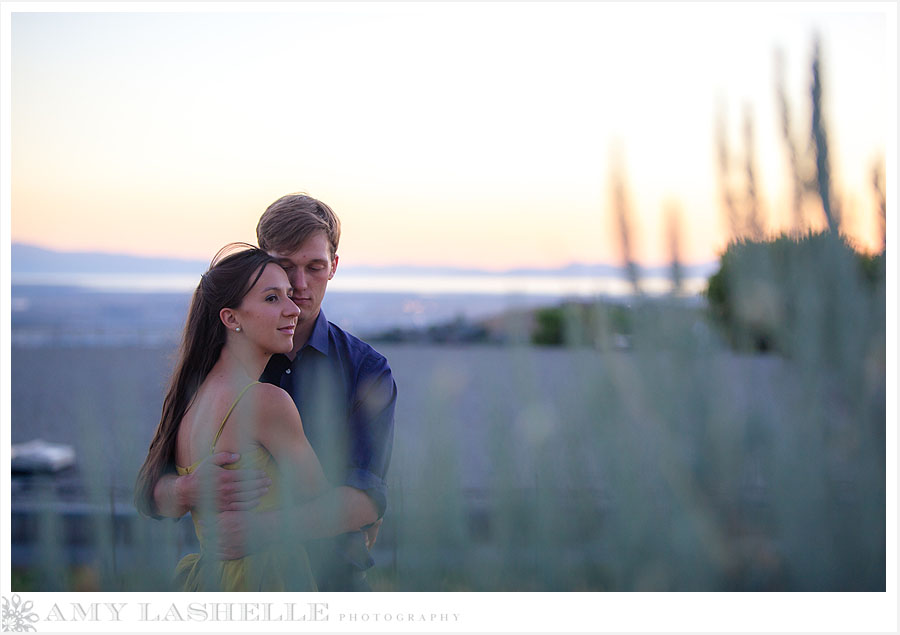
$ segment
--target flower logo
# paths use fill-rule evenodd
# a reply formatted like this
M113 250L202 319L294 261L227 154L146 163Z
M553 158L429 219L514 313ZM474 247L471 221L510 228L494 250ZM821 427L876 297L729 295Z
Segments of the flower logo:
M11 603L6 597L2 597L2 630L6 632L25 632L36 631L35 626L31 625L39 620L38 614L32 612L33 603L29 601L22 603L18 594L13 594Z

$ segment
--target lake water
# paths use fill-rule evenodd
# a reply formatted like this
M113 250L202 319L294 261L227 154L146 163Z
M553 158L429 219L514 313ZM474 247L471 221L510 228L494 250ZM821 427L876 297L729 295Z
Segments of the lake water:
M633 291L629 281L621 276L527 275L501 274L437 275L412 274L408 275L376 275L342 274L335 277L329 286L330 291L346 292L444 294L525 295L554 296L627 296ZM198 276L191 274L158 274L64 273L12 273L12 286L62 286L102 292L191 292L198 284ZM652 276L641 279L642 290L650 294L668 293L672 287L670 279L664 276ZM685 278L683 287L684 293L697 294L705 287L706 277Z
M178 340L192 292L198 281L197 275L171 274L164 275L100 273L21 274L12 274L11 303L12 343L23 346L74 345L154 345ZM499 275L363 275L347 274L334 277L322 307L330 320L363 337L392 329L421 328L458 319L479 320L514 310L525 310L557 304L566 299L606 298L622 302L629 301L631 288L624 278L609 276ZM649 295L667 294L672 284L663 277L642 279L642 289ZM687 299L697 299L707 280L699 277L685 280L682 292Z

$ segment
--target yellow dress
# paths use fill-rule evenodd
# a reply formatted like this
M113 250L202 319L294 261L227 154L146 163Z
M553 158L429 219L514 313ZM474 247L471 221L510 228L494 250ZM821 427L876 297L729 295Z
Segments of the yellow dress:
M205 541L198 522L202 516L195 509L192 514L196 534L201 545L201 553L185 555L175 569L175 585L183 591L227 591L231 592L258 591L316 591L316 585L305 548L299 542L289 547L266 547L239 559L231 560L219 560L206 550ZM273 483L253 512L260 513L280 508L281 491L277 466L271 454L261 446L257 446L254 451L243 453L239 461L223 466L227 469L239 469L243 468L264 470ZM231 413L247 389L260 382L253 382L242 390L226 414L214 439L211 453L215 452L215 446ZM176 467L179 475L189 474L195 470L201 460L188 467Z

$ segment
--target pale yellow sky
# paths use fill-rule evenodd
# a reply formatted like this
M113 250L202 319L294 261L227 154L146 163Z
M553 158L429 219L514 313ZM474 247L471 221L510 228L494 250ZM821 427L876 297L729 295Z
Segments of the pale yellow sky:
M673 200L682 211L683 253L688 261L712 260L727 238L719 209L713 134L717 99L725 103L732 151L741 151L741 116L746 106L755 114L756 161L764 213L773 229L787 221L789 192L773 87L773 50L783 48L797 140L804 147L809 129L809 68L814 32L822 36L830 140L838 191L849 213L848 233L867 246L879 240L870 183L871 166L887 149L888 98L896 87L887 62L895 24L885 17L885 6L802 3L797 5L459 3L455 4L289 4L278 13L211 5L201 13L13 13L11 31L11 239L53 248L208 258L225 242L253 239L258 214L279 195L301 189L331 204L343 220L342 261L354 264L440 264L497 269L617 260L619 253L610 209L609 156L614 143L622 143L635 225L635 254L648 264L665 261L664 210Z

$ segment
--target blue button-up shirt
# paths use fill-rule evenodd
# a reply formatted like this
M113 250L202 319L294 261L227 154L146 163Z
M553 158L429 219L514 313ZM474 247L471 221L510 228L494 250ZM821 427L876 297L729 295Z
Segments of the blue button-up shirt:
M393 422L397 390L387 359L364 342L328 321L321 310L310 336L292 362L282 354L273 355L260 380L281 386L292 396L302 419L305 434L318 457L328 480L334 485L346 485L366 492L377 508L379 517L383 515L387 504L386 474L390 461L393 438ZM364 536L360 531L338 537L332 544L358 570L373 565L364 545ZM311 550L310 556L315 567L315 557Z

